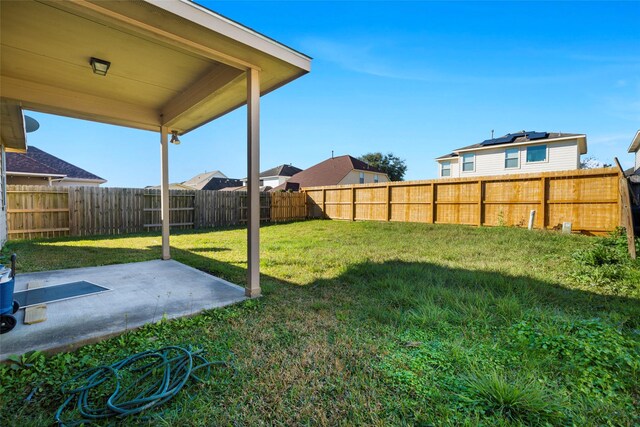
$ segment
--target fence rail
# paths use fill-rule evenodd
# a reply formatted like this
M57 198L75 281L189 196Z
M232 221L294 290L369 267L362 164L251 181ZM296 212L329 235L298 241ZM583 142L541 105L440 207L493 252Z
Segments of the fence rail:
M42 237L108 235L144 232L158 230L161 226L161 204L160 190L152 189L85 187L60 187L9 185L7 189L7 220L9 239ZM246 223L248 198L246 192L235 192L192 190L171 190L169 202L171 229L194 229L229 226ZM306 219L306 195L299 193L260 193L261 221L278 222Z
M619 189L620 173L614 168L597 169L547 173L386 183L303 188L309 199L308 213L310 218L414 222L495 226L500 225L527 226L531 209L536 211L534 227L539 228L558 228L565 222L571 222L573 230L587 233L600 234L611 231L621 224L620 194Z

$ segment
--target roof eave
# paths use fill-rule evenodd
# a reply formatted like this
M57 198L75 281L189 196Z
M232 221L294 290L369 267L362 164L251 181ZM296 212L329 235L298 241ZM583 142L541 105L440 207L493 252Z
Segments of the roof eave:
M82 182L101 183L105 183L108 181L102 178L98 179L80 178L65 176L61 180L68 181Z
M60 174L36 173L32 172L21 172L7 171L6 174L8 176L24 176L45 177L60 178L64 178L68 175Z
M629 147L628 151L629 153L633 153L639 150L640 148L640 130L638 130L635 136L632 141L631 145Z
M269 54L277 58L310 72L310 62L312 58L260 33L213 11L190 0L181 0L169 2L165 0L143 0L157 7L183 17L204 27L230 38L241 42L251 47Z

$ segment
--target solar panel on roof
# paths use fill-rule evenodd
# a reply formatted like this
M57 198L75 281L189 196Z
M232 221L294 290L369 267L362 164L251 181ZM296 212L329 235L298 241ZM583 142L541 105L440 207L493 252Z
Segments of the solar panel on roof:
M516 133L512 134L508 134L504 136L497 138L487 140L480 144L483 146L487 146L500 144L504 144L513 142L516 138L523 136L524 136L524 133Z
M547 138L549 134L545 132L537 132L533 131L535 132L527 132L526 135L529 140L534 140Z
M523 137L527 137L528 140L534 140L547 138L549 134L545 132L537 132L534 131L530 132L525 132L511 133L504 136L498 138L490 139L484 141L479 145L484 146L488 146L502 144L506 144L514 142L518 138Z

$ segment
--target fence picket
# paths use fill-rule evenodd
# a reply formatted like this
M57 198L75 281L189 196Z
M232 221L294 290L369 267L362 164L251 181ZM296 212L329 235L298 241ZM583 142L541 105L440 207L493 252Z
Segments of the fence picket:
M39 237L109 235L160 230L160 190L148 189L85 187L57 187L9 185L7 189L8 197L7 203L8 209L7 222L10 239ZM238 225L246 222L246 192L231 192L196 190L170 190L170 221L173 229L205 228ZM261 221L288 221L306 218L306 195L299 193L261 193Z

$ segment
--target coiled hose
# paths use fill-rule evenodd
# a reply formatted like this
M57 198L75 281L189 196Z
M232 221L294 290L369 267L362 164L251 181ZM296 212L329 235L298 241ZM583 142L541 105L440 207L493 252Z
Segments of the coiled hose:
M227 361L207 361L202 354L202 350L191 351L177 346L169 346L154 350L146 351L132 355L111 365L105 365L89 369L77 375L62 386L62 393L68 396L55 414L55 418L60 426L73 426L88 423L95 420L113 417L126 417L161 405L174 397L184 386L190 378L200 382L205 382L211 377L213 366L234 369ZM63 414L77 410L77 415L70 420L63 420Z

